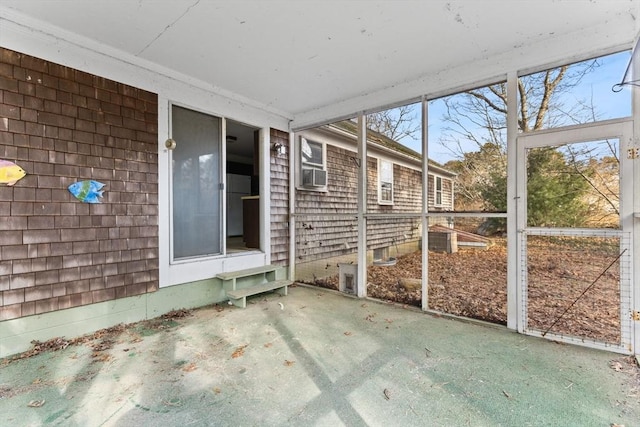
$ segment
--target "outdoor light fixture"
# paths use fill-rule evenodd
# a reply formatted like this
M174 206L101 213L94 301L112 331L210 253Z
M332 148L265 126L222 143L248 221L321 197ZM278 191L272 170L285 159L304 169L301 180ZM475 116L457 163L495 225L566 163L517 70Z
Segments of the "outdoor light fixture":
M273 150L277 155L281 156L286 155L286 146L281 143L275 143L273 146Z

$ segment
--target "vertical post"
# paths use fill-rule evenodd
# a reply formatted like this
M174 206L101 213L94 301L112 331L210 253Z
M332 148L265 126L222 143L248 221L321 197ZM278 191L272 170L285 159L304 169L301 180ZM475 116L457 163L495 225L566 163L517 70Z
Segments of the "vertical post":
M631 293L632 299L630 308L632 313L640 313L640 158L635 158L628 160L633 164L632 169L633 180L631 189L634 195L632 200L633 206L633 215L631 231L632 250L631 275L632 280L631 287ZM640 149L640 94L637 87L631 86L632 98L633 136L631 141L628 142L630 148ZM640 360L640 320L632 320L631 332L632 336L631 340L632 350L636 357L636 360ZM635 49L632 52L631 65L632 75L635 76L640 72L640 40L636 39ZM623 152L621 156L628 155ZM621 148L624 144L620 143Z
M271 193L270 188L270 169L271 158L270 141L270 129L268 128L261 128L259 132L259 157L261 173L260 184L260 231L260 245L265 255L265 263L271 263L271 218L270 213L271 201L270 197Z
M218 136L220 139L220 160L219 166L220 170L219 179L220 185L218 190L220 203L219 212L221 220L218 230L219 236L219 241L221 252L226 255L227 247L226 237L227 231L227 199L226 194L228 190L227 173L227 164L226 159L227 153L226 138L227 126L226 119L222 116L220 123L220 133Z
M518 81L518 73L514 71L507 74L507 328L516 329L520 332L524 332L524 326L521 321L524 314L522 300L523 296L519 284L519 255L521 248L521 243L518 231L518 215L524 215L524 212L518 212L517 193L517 182L518 178L516 165L517 161L518 109L517 87Z
M159 141L158 160L158 206L166 208L158 210L158 221L159 281L159 288L169 285L169 263L173 261L173 239L171 222L173 217L172 184L172 167L171 169L172 150L168 150L164 145L164 138L172 136L172 106L169 100L158 94L158 137Z
M422 235L422 274L421 278L422 288L422 292L421 307L423 311L429 309L428 296L428 226L429 222L428 211L428 202L429 198L428 189L429 184L428 149L428 103L426 97L422 96L421 102L422 152L422 204L421 213Z
M358 297L366 297L367 293L367 228L366 214L367 208L367 151L366 140L367 136L366 127L366 117L363 113L359 113L357 118L358 140L358 157L359 161L358 182L358 211L357 215L358 227L358 257L357 261L358 265L357 275L358 279L357 294Z
M295 253L296 247L295 243L296 239L295 228L296 224L295 217L295 196L296 192L295 188L296 178L296 151L295 136L294 132L289 132L289 146L288 151L289 159L289 196L288 219L289 243L289 263L288 280L295 280L295 267L296 260Z

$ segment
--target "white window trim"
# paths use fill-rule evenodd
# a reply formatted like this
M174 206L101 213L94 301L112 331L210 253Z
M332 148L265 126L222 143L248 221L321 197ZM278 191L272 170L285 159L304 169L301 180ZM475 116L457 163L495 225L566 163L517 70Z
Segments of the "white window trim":
M434 176L434 206L436 207L440 207L444 206L443 201L443 187L444 189L443 181L443 177L435 175ZM440 188L438 191L438 180L440 180ZM438 194L440 194L440 203L438 203Z
M327 185L321 186L311 186L303 185L302 180L303 169L315 169L325 171L327 174L327 184L328 182L327 159L327 143L313 139L309 139L303 136L300 136L297 141L299 154L296 157L297 162L296 175L296 189L304 191L317 192L327 192ZM304 140L321 146L322 154L322 164L305 162L303 161L302 146Z
M394 205L394 197L395 193L394 188L394 163L391 161L382 159L378 159L378 177L377 181L378 205ZM382 200L382 183L387 181L382 181L382 166L384 162L390 165L391 177L390 181L391 187L391 200Z

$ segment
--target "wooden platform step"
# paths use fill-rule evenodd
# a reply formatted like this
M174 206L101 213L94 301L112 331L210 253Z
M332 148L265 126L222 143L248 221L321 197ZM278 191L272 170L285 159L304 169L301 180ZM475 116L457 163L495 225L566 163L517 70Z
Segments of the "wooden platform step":
M276 281L272 281L257 285L245 288L227 291L226 294L232 304L241 308L246 308L246 297L274 290L283 295L287 295L288 290L288 286L292 284L292 282L288 280L280 280Z
M258 267L241 270L230 272L219 273L215 276L222 280L230 280L239 278L253 276L273 272L279 268L277 266L269 265L264 266Z

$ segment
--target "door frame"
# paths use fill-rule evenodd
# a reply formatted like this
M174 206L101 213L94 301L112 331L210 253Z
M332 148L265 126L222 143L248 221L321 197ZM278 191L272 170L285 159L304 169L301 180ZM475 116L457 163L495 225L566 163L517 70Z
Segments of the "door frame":
M527 289L528 285L526 247L527 235L575 235L609 237L620 237L621 241L626 239L628 248L624 258L628 259L629 274L620 277L621 286L627 286L630 294L628 303L621 302L620 312L621 318L621 341L618 345L553 334L544 334L550 339L597 348L611 350L627 354L634 354L634 325L631 314L639 307L634 307L633 264L634 257L632 243L635 229L633 208L634 190L634 164L626 158L626 146L633 143L633 121L627 118L547 130L518 135L516 139L516 220L518 235L516 245L519 261L516 266L518 288L517 307L518 331L529 335L544 336L541 332L527 328ZM620 228L615 230L593 228L587 229L527 227L527 167L526 150L530 148L558 146L574 143L603 140L610 138L619 139L620 211Z

